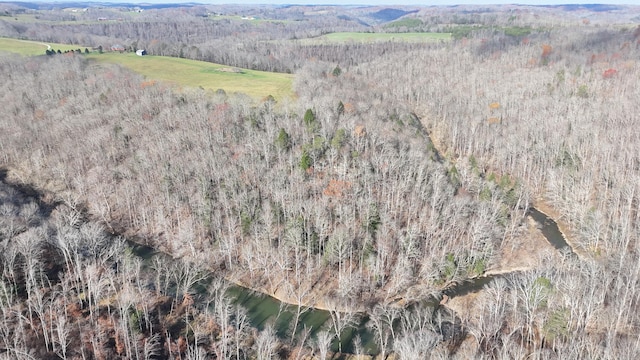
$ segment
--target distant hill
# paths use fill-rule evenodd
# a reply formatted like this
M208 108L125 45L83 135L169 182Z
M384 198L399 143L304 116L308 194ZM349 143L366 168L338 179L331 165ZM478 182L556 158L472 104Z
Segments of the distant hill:
M587 10L595 12L603 12L619 10L623 10L625 8L617 5L601 4L564 4L560 5L540 5L541 7L561 9L565 11L574 11Z
M77 1L72 1L68 2L3 2L3 3L25 8L36 10L46 10L66 8L75 8L98 7L129 8L154 9L185 7L189 7L203 5L200 3L164 3L160 4L146 3L128 3L106 2L95 2L91 1L87 2Z
M417 12L418 10L405 11L405 10L390 8L387 8L380 10L371 14L370 17L380 21L386 22L395 20L403 16L408 14Z

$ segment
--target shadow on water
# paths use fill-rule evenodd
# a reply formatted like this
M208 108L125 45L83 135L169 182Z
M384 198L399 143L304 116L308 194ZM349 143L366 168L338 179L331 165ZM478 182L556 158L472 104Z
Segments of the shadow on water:
M490 275L486 276L482 276L465 280L462 281L444 290L442 293L450 298L467 295L468 294L477 292L483 289L487 285L491 283L499 275Z
M369 317L364 314L360 314L358 325L355 327L346 329L341 335L342 349L345 353L356 353L356 344L357 342L365 354L374 355L378 354L380 352L377 346L373 332L366 326L369 321ZM330 349L336 353L339 349L338 342L334 341Z
M127 239L126 244L133 255L138 257L145 261L150 260L153 256L157 254L156 250L152 247L134 242Z
M236 285L230 285L226 293L233 302L246 310L250 324L260 330L268 326L272 326L278 337L284 340L290 339L298 306L284 303L270 296ZM342 348L343 352L353 352L355 348L355 338L359 337L362 349L369 354L377 354L378 350L372 332L365 326L369 318L364 314L359 314L359 322L355 328L350 328L342 332L341 337ZM299 335L307 329L311 338L315 338L318 332L324 330L331 332L331 315L329 311L314 308L302 307L295 336ZM154 257L159 256L164 257L167 262L179 261L164 253L156 250L152 247L129 240L125 240L127 249L133 255L141 259L148 266ZM200 281L194 288L200 294L206 293L206 286L212 279L208 278ZM336 338L332 344L332 351L337 352L340 346Z
M289 335L290 328L290 324L294 318L297 307L285 304L272 297L237 286L232 286L227 290L227 294L233 299L235 304L242 306L246 311L252 325L261 330L268 326L272 326L279 337L285 337ZM328 313L326 318L318 324L311 322L304 324L315 329L325 321L328 317Z
M266 326L272 326L280 338L289 339L293 330L293 323L298 309L296 305L286 304L270 296L235 285L228 288L227 293L234 301L238 305L242 306L246 311L251 324L262 331ZM378 353L373 334L366 326L369 318L365 315L360 313L358 326L346 330L341 334L342 352L355 352L355 340L358 336L363 350L367 353L372 354ZM313 339L321 331L331 331L331 315L329 311L303 307L303 312L300 316L295 335L300 335L305 329L309 330L309 334ZM338 351L339 345L337 339L332 342L332 351Z
M531 207L529 213L534 220L538 223L540 229L545 238L558 250L570 250L573 252L570 246L566 241L564 236L560 230L556 222L546 215L535 208Z

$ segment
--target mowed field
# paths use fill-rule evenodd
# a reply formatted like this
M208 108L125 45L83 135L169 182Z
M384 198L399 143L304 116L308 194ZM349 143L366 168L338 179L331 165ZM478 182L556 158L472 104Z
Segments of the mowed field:
M88 58L101 62L116 63L152 79L167 81L182 86L199 87L212 90L222 89L229 93L243 93L254 98L263 98L271 94L277 100L293 96L292 83L294 75L242 69L201 61L197 61L179 58L160 56L138 56L132 53L105 53L101 54L91 53Z
M261 99L269 95L278 100L293 96L292 84L294 75L234 68L228 66L199 61L178 58L158 56L138 56L132 53L106 53L100 54L92 52L86 57L99 62L119 64L151 79L170 82L178 86L197 87L213 90L223 89L226 93L243 93L257 99ZM16 53L25 56L44 55L48 45L44 43L6 38L0 38L0 52ZM80 48L84 53L84 48L76 45L49 44L53 50L74 50Z
M336 32L309 39L305 39L297 40L304 44L329 43L360 42L383 42L388 41L411 42L447 41L451 39L451 33L445 33L376 33L347 32Z
M85 47L81 47L77 45L71 45L50 43L48 44L39 42L0 37L0 52L4 52L13 53L25 56L44 55L48 48L47 45L51 46L51 50L58 50L63 51L80 49L84 52Z

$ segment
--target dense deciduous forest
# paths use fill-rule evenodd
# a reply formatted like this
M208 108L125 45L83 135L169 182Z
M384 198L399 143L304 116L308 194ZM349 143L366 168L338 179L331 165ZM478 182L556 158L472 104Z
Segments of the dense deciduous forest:
M192 89L175 89L116 66L93 62L78 54L25 58L7 55L0 58L0 94L6 115L0 119L0 240L3 248L1 347L10 358L234 358L338 358L347 352L399 359L436 358L637 358L639 346L638 190L640 178L636 131L640 28L627 18L617 21L608 11L590 11L591 20L553 16L546 9L501 7L407 11L404 17L372 26L353 14L308 15L309 9L261 10L275 20L252 24L235 19L211 20L205 7L185 10L160 10L119 22L58 23L53 12L47 21L11 22L0 18L0 35L85 45L126 43L130 50L145 47L150 53L214 61L232 66L295 73L295 98L273 100ZM226 288L235 283L275 297L295 308L291 327L283 332L264 324L252 324L245 310L231 298ZM406 31L454 31L452 42L350 42L310 45L294 40L337 31ZM558 251L545 241L544 227L529 215L533 205L556 220L571 248ZM330 318L320 330L297 326L309 308L327 309ZM480 290L454 296L448 291L467 279L495 276ZM365 328L375 346L362 346L362 339L339 340L349 328ZM141 246L163 254L150 260L137 253ZM161 43L149 34L163 34Z

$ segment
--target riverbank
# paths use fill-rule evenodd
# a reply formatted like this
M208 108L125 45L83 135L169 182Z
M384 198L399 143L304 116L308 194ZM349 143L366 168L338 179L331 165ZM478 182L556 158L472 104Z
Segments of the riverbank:
M563 220L559 212L553 208L550 204L541 199L537 199L535 202L535 206L538 211L555 221L559 230L562 234L565 242L569 245L573 252L582 260L587 260L593 257L579 245L575 240L575 235L572 231L571 228L567 222Z
M531 216L527 216L527 230L519 237L515 237L508 242L503 248L504 253L501 258L502 260L499 265L484 272L479 278L485 278L489 277L493 278L531 271L539 267L550 259L558 260L559 255L557 251L543 233L541 229L542 224L535 221ZM463 318L473 321L476 313L477 315L476 302L477 298L484 289L480 289L476 291L457 296L450 297L446 304L447 307Z

